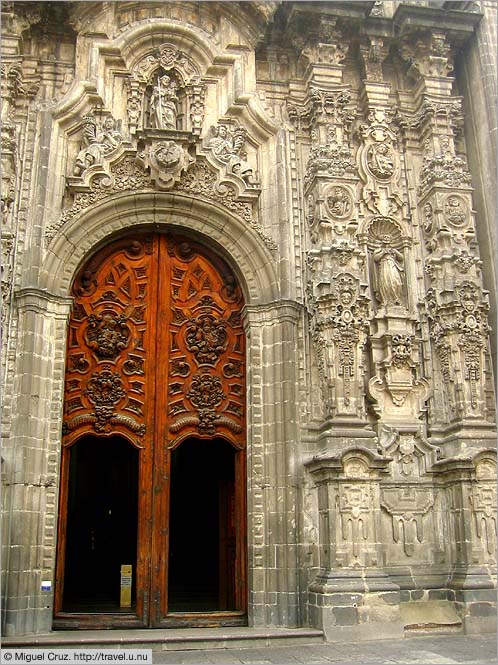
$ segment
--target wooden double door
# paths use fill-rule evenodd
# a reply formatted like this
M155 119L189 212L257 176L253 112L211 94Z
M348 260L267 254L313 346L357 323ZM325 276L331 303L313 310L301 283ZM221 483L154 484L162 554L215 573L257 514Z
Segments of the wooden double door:
M235 276L224 261L195 240L178 235L138 233L115 241L95 254L78 273L73 285L74 302L69 323L64 403L63 434L54 628L192 625L240 625L246 623L246 479L245 428L245 339L241 318L243 297ZM132 566L131 589L129 575L122 576L122 566Z

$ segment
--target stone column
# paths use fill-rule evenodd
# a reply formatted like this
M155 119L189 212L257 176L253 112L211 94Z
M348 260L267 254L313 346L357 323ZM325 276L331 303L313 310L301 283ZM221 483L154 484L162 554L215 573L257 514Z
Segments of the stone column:
M252 625L300 626L298 576L298 528L297 477L298 407L296 378L297 340L296 329L301 307L293 301L281 301L259 306L247 306L245 312L248 353L247 364L248 408L248 548L249 570L249 619Z
M429 410L429 424L433 443L441 447L446 455L457 455L473 447L492 445L496 435L494 429L494 401L490 372L487 313L489 308L487 294L483 287L476 237L471 181L466 161L461 131L463 120L460 98L452 94L453 79L449 75L453 69L454 47L443 29L435 27L413 35L409 32L403 37L401 55L411 63L409 74L416 79L413 95L415 115L406 116L405 131L408 142L416 136L423 152L421 166L418 173L417 214L420 220L425 258L425 309L428 328L425 355L431 359L435 384L445 385L446 389L434 393Z
M71 299L59 298L35 289L25 289L16 295L19 326L19 341L17 346L14 391L17 397L10 436L4 445L2 472L6 510L4 514L2 547L5 570L3 577L6 598L3 614L5 635L45 632L51 630L55 559L59 461L64 374L66 327ZM50 584L50 590L42 590L42 581Z
M452 599L452 589L466 627L472 624L472 612L489 612L490 607L472 608L472 604L481 593L490 594L489 555L479 542L474 529L482 526L473 513L473 494L477 487L472 459L479 451L495 445L494 404L488 348L487 295L483 288L476 236L471 181L467 165L462 131L463 121L461 98L454 95L452 74L456 51L473 30L471 16L465 24L458 25L458 15L447 15L448 22L455 20L452 30L433 21L433 25L417 25L417 18L405 8L399 17L401 29L400 55L409 65L407 76L414 80L413 93L399 92L402 111L398 118L410 159L406 166L415 229L419 225L418 238L425 275L421 298L421 336L423 340L423 358L435 389L429 402L427 425L431 445L439 448L442 459L429 468L435 484L434 504L443 502L444 527L449 535L444 560L451 582L428 597ZM427 573L420 568L421 580L433 569L436 578L438 566L427 566ZM428 510L426 520L430 519L436 508Z

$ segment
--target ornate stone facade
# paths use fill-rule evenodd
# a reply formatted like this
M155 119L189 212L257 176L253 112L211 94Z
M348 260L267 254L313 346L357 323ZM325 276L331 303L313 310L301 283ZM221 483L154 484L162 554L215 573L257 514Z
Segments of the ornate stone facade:
M62 419L65 367L84 375L89 365L83 353L66 354L71 286L79 267L106 244L133 229L181 233L210 248L232 266L245 297L243 322L247 343L247 394L231 394L232 416L215 412L226 396L220 378L209 372L227 350L227 319L201 312L185 321L183 343L198 365L189 369L178 354L167 371L189 420L206 437L222 426L240 435L244 415L247 423L247 621L254 626L312 626L323 630L327 640L399 635L410 629L410 609L419 602L428 627L434 626L437 603L444 602L454 624L471 633L491 629L496 610L496 453L493 373L488 318L496 315L496 292L490 256L496 251L494 214L496 153L486 151L496 99L479 96L478 54L496 19L496 7L490 2L160 2L2 3L2 363L4 383L3 514L4 634L9 636L51 631L62 436L75 429L83 416L100 435L116 424L140 439L146 430L137 418L148 408L144 400L129 400L112 362L123 353L122 374L143 377L144 359L131 343L142 322L139 308L85 312L87 345L100 363L78 395L91 412ZM219 374L236 386L243 362L236 354ZM187 423L183 414L170 428L178 434ZM82 289L91 288L92 271L80 278ZM222 293L228 301L235 285L227 280ZM122 402L133 414L120 414Z

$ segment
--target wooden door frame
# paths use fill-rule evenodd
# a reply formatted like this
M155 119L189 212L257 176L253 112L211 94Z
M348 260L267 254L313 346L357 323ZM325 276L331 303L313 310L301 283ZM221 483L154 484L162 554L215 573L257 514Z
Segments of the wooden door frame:
M163 588L167 590L161 597L161 616L156 616L155 627L184 627L215 626L222 622L223 626L240 626L247 625L247 602L248 598L247 587L247 479L246 475L247 461L247 452L246 446L239 446L233 441L225 437L217 435L212 437L195 435L200 440L209 441L215 439L221 439L234 448L234 482L235 504L236 546L236 560L235 591L236 605L241 609L204 612L169 612L167 603L169 598L168 589L169 531L165 536L166 565L164 569ZM164 448L166 456L166 466L168 478L166 495L168 504L168 526L171 501L171 453L193 435L187 435L178 439L169 446Z
M70 457L72 448L79 442L84 440L88 434L84 434L67 445L62 447L61 464L59 509L56 568L56 580L54 598L54 612L53 627L57 629L68 629L79 628L83 629L120 627L129 628L147 628L148 598L139 595L139 580L149 578L150 571L143 561L139 563L140 544L150 539L151 524L149 518L141 519L141 510L147 515L151 511L147 503L148 496L141 496L140 488L141 476L144 472L143 448L136 446L133 441L121 435L122 440L138 449L137 544L136 585L136 606L134 611L130 608L130 613L98 613L68 612L63 610L64 579L65 575L67 536L68 504L70 477Z
M171 447L162 435L152 442L151 448L137 446L139 450L137 557L136 577L137 581L136 610L128 614L78 613L63 611L64 576L66 553L66 537L69 488L69 466L71 446L83 436L72 436L62 447L55 592L54 599L54 629L127 627L131 628L194 625L246 625L247 621L247 467L245 430L242 444L220 433L212 437L194 434L200 438L223 438L236 449L234 474L237 518L236 554L237 586L235 592L238 610L206 613L167 613L167 595L168 573ZM90 257L85 266L97 270L101 256L108 257L135 237L153 237L158 249L167 243L160 238L167 237L167 233L139 231L131 230L128 234L121 236ZM158 381L154 372L154 386L149 412L157 424L170 381ZM157 350L161 336L168 334L165 326L158 326L158 310L157 306L146 335L151 349ZM220 266L224 260L196 239L193 244L201 246L200 254L221 277ZM162 280L172 279L156 267L158 278L152 287L151 297L157 303L165 285ZM118 434L135 446L135 442L120 431ZM174 440L174 447L191 434ZM148 492L144 490L152 477L152 486ZM174 237L180 236L185 237L180 230ZM161 429L154 425L156 433Z

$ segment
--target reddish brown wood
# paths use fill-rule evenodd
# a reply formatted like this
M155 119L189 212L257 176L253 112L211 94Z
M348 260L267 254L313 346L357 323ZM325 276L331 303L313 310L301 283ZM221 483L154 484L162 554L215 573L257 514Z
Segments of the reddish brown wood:
M246 609L245 566L245 339L241 321L242 295L233 275L222 260L188 238L170 235L149 236L139 234L118 240L97 253L78 274L73 287L74 304L69 325L66 374L56 599L56 616L61 614L62 605L70 446L86 434L105 438L119 433L140 450L139 477L139 524L137 562L137 618L145 625L169 625L167 600L169 503L171 450L191 436L208 440L222 436L236 449L235 487L233 491L235 542L235 604L239 615Z

